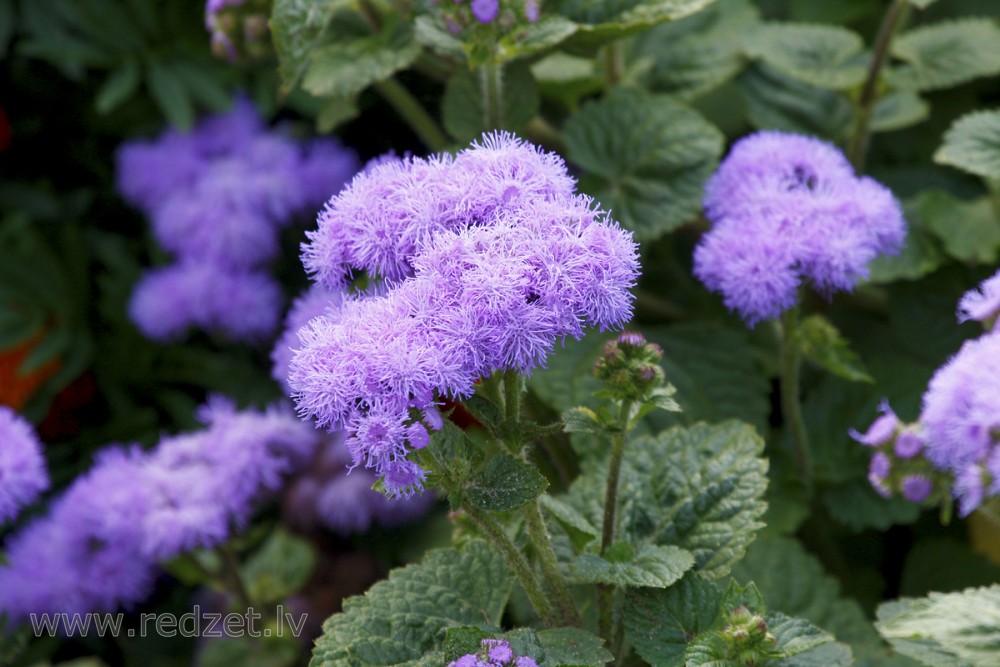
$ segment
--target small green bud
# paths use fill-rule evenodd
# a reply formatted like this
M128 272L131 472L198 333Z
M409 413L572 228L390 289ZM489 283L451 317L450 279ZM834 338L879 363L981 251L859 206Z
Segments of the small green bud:
M656 343L648 343L641 333L627 331L620 334L617 339L607 342L594 367L594 375L605 383L611 395L619 400L644 401L651 399L654 390L664 384L665 376L659 363L663 356L663 350Z

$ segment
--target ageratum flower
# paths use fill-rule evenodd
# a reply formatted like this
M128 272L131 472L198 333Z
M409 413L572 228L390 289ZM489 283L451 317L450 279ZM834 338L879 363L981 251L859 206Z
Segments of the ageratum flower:
M477 653L464 655L449 664L448 667L538 667L537 662L529 656L515 656L514 652L508 641L499 639L484 639L481 643L481 650Z
M705 214L714 225L694 251L694 273L711 290L722 294L725 305L742 316L752 326L762 320L776 317L796 304L799 287L807 281L822 294L851 289L867 275L867 264L879 254L898 252L906 232L900 206L889 190L867 177L855 177L851 166L836 147L816 139L773 131L755 133L737 142L705 187Z
M50 485L42 452L42 446L31 425L9 407L0 405L0 523L14 518L23 506L32 502Z
M271 353L272 369L272 377L285 388L286 393L291 392L288 383L288 373L294 350L299 347L298 331L316 317L327 314L334 319L346 295L345 290L330 290L317 283L295 300L286 316L283 333L278 339Z
M1000 271L983 282L977 289L971 290L962 297L958 305L959 321L977 320L989 326L1000 316Z
M301 347L293 356L288 377L300 412L326 427L347 429L353 463L375 470L391 495L409 495L421 486L424 472L406 456L426 444L438 398L471 395L476 380L500 369L527 372L541 364L558 340L582 337L585 326L619 327L631 317L631 290L639 273L636 246L629 235L593 206L592 200L572 194L572 182L561 160L504 134L494 134L451 159L409 160L380 165L360 176L329 204L304 251L304 264L322 284L340 285L353 268L392 278L384 295L346 301L334 317L318 316L299 332ZM382 193L367 214L359 203L372 192Z
M6 549L8 563L0 566L0 611L21 619L32 613L108 611L140 602L148 594L157 571L156 562L197 547L211 548L227 539L234 528L245 526L261 494L277 489L283 475L302 465L316 445L317 434L288 411L238 412L226 399L214 398L199 413L208 428L200 432L164 438L155 449L147 453L135 447L106 449L97 456L94 466L53 503L48 515L38 519L10 539Z

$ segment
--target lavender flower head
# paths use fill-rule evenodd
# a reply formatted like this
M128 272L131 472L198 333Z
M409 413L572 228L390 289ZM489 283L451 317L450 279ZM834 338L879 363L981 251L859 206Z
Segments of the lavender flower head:
M379 165L359 177L328 204L302 253L304 264L320 283L338 287L353 270L364 270L387 279L388 290L381 296L347 301L334 318L320 316L300 330L300 347L290 364L289 381L300 412L324 426L347 429L353 463L375 470L391 495L409 495L421 487L424 472L406 456L426 444L438 396L459 397L471 394L475 380L500 369L527 372L542 364L556 342L568 336L581 337L585 326L618 327L631 317L631 289L639 273L636 247L630 236L583 197L573 194L573 183L560 159L502 133L491 135L454 158L413 159Z
M508 641L500 639L484 639L481 643L481 648L477 653L467 654L450 663L447 667L539 667L534 658L527 656L515 656L514 652Z
M21 507L34 501L40 493L48 488L49 481L42 452L42 446L31 425L9 407L0 405L0 523L15 518Z
M795 304L800 285L807 280L822 294L851 289L867 275L867 264L880 253L897 253L906 234L900 206L889 190L867 177L856 178L848 161L834 146L816 139L773 131L755 133L738 141L705 186L705 214L714 225L695 250L694 273L712 291L720 292L727 307L739 313L751 326L764 319L775 318Z
M321 285L315 284L294 301L285 319L283 334L279 338L271 354L272 368L272 376L289 394L288 373L294 351L299 347L298 331L305 326L313 319L322 315L328 315L334 320L346 295L345 291L341 289L334 290L328 289Z
M991 328L1000 314L1000 271L983 282L977 289L971 290L962 297L958 306L959 321L964 322L970 320L976 320Z

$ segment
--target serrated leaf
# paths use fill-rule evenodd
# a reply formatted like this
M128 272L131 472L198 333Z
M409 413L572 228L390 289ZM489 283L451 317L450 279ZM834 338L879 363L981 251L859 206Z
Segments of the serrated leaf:
M956 121L945 134L943 144L934 155L935 162L952 166L988 179L1000 179L1000 111L983 111L965 115Z
M716 0L660 0L649 2L638 0L562 0L557 7L557 12L579 24L578 32L568 41L570 48L580 50L590 50L606 42L622 38L663 22L680 19L693 14L712 4Z
M504 453L494 456L488 463L485 471L471 480L466 489L468 501L478 508L494 511L506 511L518 508L539 496L547 488L548 483L535 466Z
M911 91L894 91L878 99L873 108L870 124L871 132L885 132L898 130L906 128L926 120L930 114L930 106L923 98Z
M1000 74L1000 29L989 19L970 18L948 22L942 22L914 29L898 36L892 41L891 54L907 64L886 71L886 78L893 87L910 90L931 90L950 87L981 77Z
M805 358L838 376L852 381L873 382L862 361L832 323L822 315L812 315L801 321L798 333L798 344L802 353Z
M278 70L282 80L282 91L287 94L298 82L308 67L312 53L337 9L348 6L347 1L333 0L275 0L269 23L275 50L279 60Z
M420 563L392 571L387 579L372 586L365 595L349 598L343 602L343 611L330 617L324 624L322 636L315 641L311 667L353 667L393 665L417 660L426 654L441 649L447 628L481 624L496 626L507 603L513 584L513 577L498 552L482 541L468 542L462 551L440 550L429 552Z
M607 426L602 425L600 418L594 411L585 407L576 407L565 411L562 415L562 420L565 432L569 433L573 432L603 434L608 432Z
M840 93L806 84L781 73L764 63L757 63L743 71L737 80L747 102L748 120L759 129L774 129L802 134L816 135L826 139L837 140L844 135L853 118L853 111L850 101Z
M120 65L109 74L100 88L95 99L95 107L98 113L105 114L110 112L132 97L138 88L141 78L139 65L133 61L126 61Z
M539 662L539 667L601 667L615 658L604 646L604 640L582 629L566 627L541 630L537 632L537 640L544 653L544 660Z
M150 93L157 105L170 123L179 129L186 130L193 125L195 114L193 106L187 91L176 73L169 64L154 60L149 62L147 66L146 79Z
M945 192L938 190L930 190L921 193L916 202L914 210L922 225L940 238L946 252L954 258L964 262L994 264L1000 252L1000 221L988 197L967 201L960 200Z
M701 185L714 169L722 149L722 134L696 112L664 96L649 95L636 90L617 88L600 101L587 104L569 119L565 133L568 159L588 172L581 180L581 186L600 201L622 225L634 232L638 239L652 240L692 219L701 209Z
M970 589L957 593L932 593L926 598L906 599L881 605L878 609L876 626L879 632L901 653L933 667L944 665L959 667L995 667L1000 650L1000 584L987 587Z
M807 651L788 658L778 659L768 663L769 667L850 667L855 664L850 647L840 643L829 642ZM894 667L888 663L879 662L880 667Z
M414 39L412 25L402 20L388 21L379 34L340 39L314 50L303 80L303 87L312 94L322 97L349 97L409 66L415 61L420 52L420 44Z
M562 16L556 15L548 15L535 22L516 26L512 29L503 33L497 41L494 54L498 62L507 62L517 59L524 58L555 47L576 32L578 28L577 24Z
M542 495L539 499L541 507L550 513L567 533L577 552L583 551L586 545L600 537L600 532L586 517L573 507L559 499L548 495Z
M747 0L718 0L704 10L681 20L658 26L635 37L632 43L631 59L636 62L635 67L645 71L642 77L652 91L670 94L684 101L694 99L715 88L736 75L745 63L742 47L743 36L753 29L760 19L759 11Z
M631 589L627 592L623 615L626 636L640 656L653 667L685 667L684 656L689 641L711 627L718 616L722 593L714 583L706 580L694 573L688 573L675 585L667 589Z
M502 68L502 94L499 124L495 127L488 123L481 82L482 71L460 70L449 79L442 101L442 118L445 128L453 138L462 143L467 143L481 136L483 132L495 129L520 130L538 111L540 100L536 83L529 67L518 61Z
M694 564L694 558L689 552L674 546L660 546L644 545L633 558L623 562L614 562L593 554L585 554L577 557L570 565L573 580L579 583L590 583L609 584L622 587L645 587L666 588L680 579Z
M245 583L250 599L256 604L266 604L278 602L301 589L309 579L316 561L316 555L311 543L280 528L275 530L245 564L241 572L242 579Z
M751 57L763 60L776 70L809 85L840 90L859 86L865 79L870 56L863 51L864 44L860 36L845 28L829 25L812 25L796 23L768 23L757 27L750 35L746 42L746 51Z

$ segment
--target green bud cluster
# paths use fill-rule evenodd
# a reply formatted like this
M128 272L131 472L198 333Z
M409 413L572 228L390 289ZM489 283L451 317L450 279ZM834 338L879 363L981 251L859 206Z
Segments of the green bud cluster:
M745 665L755 665L772 656L772 652L777 643L777 638L769 631L764 617L760 614L750 611L745 605L740 605L730 611L727 618L727 625L718 633L726 646L726 659Z
M271 9L269 0L247 0L241 4L227 5L219 8L217 12L206 15L206 26L211 34L211 45L213 56L234 62L246 60L260 60L268 57L271 53L271 45L268 22Z
M641 402L650 400L656 389L663 386L665 381L664 373L659 364L663 357L663 351L657 343L648 343L641 333L625 331L614 340L606 342L602 354L595 363L593 371L595 376L604 382L608 392L614 399Z

